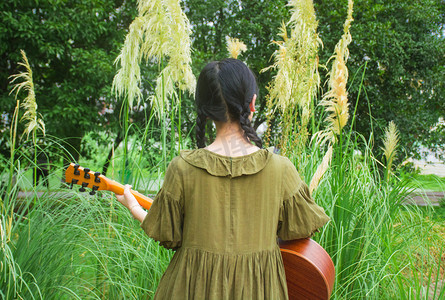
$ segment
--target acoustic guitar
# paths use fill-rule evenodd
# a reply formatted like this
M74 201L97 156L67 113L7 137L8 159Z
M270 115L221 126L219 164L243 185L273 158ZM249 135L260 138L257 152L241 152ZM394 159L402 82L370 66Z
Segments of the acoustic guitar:
M288 241L280 241L280 248L283 260L286 276L289 299L308 300L317 299L324 300L329 299L333 289L335 275L335 271L333 263L327 252L317 243L310 238ZM91 189L90 194L94 195L96 191L101 190L111 191L116 194L123 194L124 189L123 185L102 175L98 172L92 172L89 168L84 168L76 164L71 163L65 173L67 183L71 184L71 188L74 184L81 186L79 191L84 192L87 188ZM152 200L136 191L130 190L141 206L148 210L151 206Z

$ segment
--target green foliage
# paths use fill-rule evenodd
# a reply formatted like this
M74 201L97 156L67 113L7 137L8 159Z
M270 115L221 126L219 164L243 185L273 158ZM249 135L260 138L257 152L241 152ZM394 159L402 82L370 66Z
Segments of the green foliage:
M115 164L124 168L114 168L114 177L131 173L132 185L147 190L157 190L167 163L182 148L191 148L194 113L192 98L179 94L180 104L158 124L145 106L136 108L133 113L120 111L121 105L109 93L114 70L112 63L118 52L126 30L135 13L135 3L131 1L42 1L31 3L7 0L0 3L0 54L6 59L0 60L1 112L1 149L11 141L7 140L14 104L8 95L10 88L5 79L17 69L18 49L26 49L34 71L37 97L49 132L67 139L78 154L83 137L82 157L101 164L107 139L128 140L128 150L116 146ZM9 191L5 198L5 184L0 189L0 273L0 296L5 299L115 299L120 298L143 299L152 297L158 281L172 254L146 237L125 209L116 203L113 196L102 194L92 197L64 191L24 200L16 197L20 182L30 181L25 165L33 166L26 144L18 143L14 151L17 155L8 162L9 153L1 154L1 165L10 166L16 179L7 181ZM443 209L420 209L401 205L410 188L393 177L387 182L381 178L381 171L373 153L374 141L352 130L334 148L332 162L314 195L317 202L326 209L331 221L316 237L332 256L338 274L333 299L427 299L427 294L433 290L438 299L445 294L445 288L437 285L440 280L440 255L443 251ZM401 132L401 143L413 151L412 137L425 132L441 113L443 102L438 95L443 89L443 42L442 33L436 31L441 8L432 0L424 0L432 9L426 10L417 2L356 1L349 66L352 79L363 71L364 60L370 58L363 85L354 80L349 89L350 99L359 101L355 127L360 131L375 134L373 130L393 118ZM193 27L194 69L197 73L207 61L226 57L225 36L241 38L249 49L240 57L256 72L268 66L273 49L268 42L276 38L281 21L290 17L283 1L257 1L185 0L183 5ZM316 1L321 36L327 52L321 58L326 60L341 34L341 27L346 15L346 2ZM314 144L300 152L290 154L307 183L323 159L324 149ZM143 73L144 97L152 93L154 75L153 66ZM273 74L263 73L258 77L263 96ZM54 139L47 141L49 153L60 146L61 140ZM122 113L129 127L122 133L118 119ZM265 101L260 101L258 123L264 118ZM98 114L104 108L114 108L112 113ZM438 144L443 132L436 131ZM0 175L2 179L9 175L5 171ZM91 130L99 131L84 135Z
M115 70L113 63L117 55L129 22L135 14L135 1L111 1L85 0L72 2L66 1L19 1L7 0L0 3L0 56L0 99L2 120L8 127L13 112L14 102L9 94L8 76L17 72L17 63L20 59L20 48L26 51L34 73L36 96L39 101L39 109L47 126L47 132L60 138L69 138L68 143L72 145L71 153L77 158L80 147L80 140L85 132L95 129L106 122L106 116L100 111L115 101L110 94L111 83ZM5 154L6 134L2 130L0 140L2 145L1 150Z
M374 133L380 135L389 121L394 121L400 131L400 144L404 146L402 150L409 156L417 153L420 144L433 148L442 148L445 143L445 131L438 130L431 132L430 130L444 114L445 110L444 90L445 74L444 61L445 41L443 32L445 7L442 0L392 1L355 1L354 10L354 24L351 29L352 41L350 48L351 58L348 62L348 67L352 76L367 62L366 77L363 84L364 90L358 99L360 83L357 79L350 85L348 90L353 107L358 100L358 108L355 129L368 137L374 126ZM315 0L315 5L319 22L319 31L325 47L320 54L322 63L330 57L331 51L341 34L341 27L346 15L346 1L331 1Z
M417 174L404 174L402 176L411 182L411 185L419 189L431 191L445 191L445 178L432 174L425 175Z
M420 207L420 209L424 211L424 214L430 214L431 219L437 222L443 226L444 228L445 226L445 222L444 224L445 216L445 197L440 199L439 200L439 206L431 207ZM445 234L445 230L442 230L444 234Z
M4 156L9 156L6 128L10 125L14 104L9 94L8 76L16 72L20 48L27 52L35 74L36 94L43 117L47 123L48 133L64 139L72 147L70 151L77 159L82 138L88 131L100 129L112 132L115 137L120 129L118 122L121 104L110 93L111 82L115 72L113 63L119 52L129 25L136 14L136 1L109 1L85 0L73 2L53 1L24 2L7 0L0 3L0 55L0 101L1 105L0 150ZM444 68L442 17L444 12L439 0L425 0L412 2L406 0L395 3L380 1L359 1L355 3L354 24L351 30L353 40L350 46L351 58L348 63L352 81L349 91L350 99L359 103L355 126L358 131L366 135L376 127L376 134L381 134L387 122L394 120L401 132L401 142L407 154L415 153L419 143L440 149L444 143L444 130L428 131L445 112L443 96ZM281 22L290 18L285 0L259 1L184 0L182 4L192 26L193 56L193 70L196 75L208 60L226 58L225 36L238 37L247 44L248 51L240 57L258 74L260 92L255 123L256 127L265 120L267 85L272 79L273 73L258 73L271 64L270 58L275 49L269 42L277 39ZM324 44L324 51L320 53L320 61L323 65L331 55L334 46L341 35L343 22L346 16L346 2L317 0L315 5L319 26L319 32ZM192 98L185 94L182 98L181 116L185 133L193 127L194 111ZM152 95L156 66L141 66L143 70L142 81L144 98ZM360 81L353 79L367 60L368 64L362 92L358 98ZM144 108L140 107L132 113L133 121L143 125ZM98 114L105 108L109 109L103 114Z

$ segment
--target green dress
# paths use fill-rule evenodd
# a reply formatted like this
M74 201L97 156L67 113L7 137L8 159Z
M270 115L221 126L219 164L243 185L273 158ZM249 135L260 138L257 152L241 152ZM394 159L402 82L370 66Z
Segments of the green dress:
M322 208L318 206L310 196L307 185L302 181L293 164L286 158L263 149L248 155L237 157L222 156L204 149L182 151L179 156L172 160L166 172L164 182L141 226L148 235L159 242L162 246L177 250L174 255L157 288L155 299L178 299L182 300L205 299L215 300L236 299L288 299L283 262L277 242L277 236L284 240L296 239L310 236L329 220Z

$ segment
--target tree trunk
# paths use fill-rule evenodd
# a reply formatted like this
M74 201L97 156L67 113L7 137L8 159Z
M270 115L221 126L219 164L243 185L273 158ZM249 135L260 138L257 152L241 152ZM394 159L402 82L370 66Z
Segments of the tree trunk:
M109 165L113 154L113 147L117 147L119 146L123 139L123 136L120 130L114 142L114 146L113 145L109 152L109 153L105 162L102 169L102 173L105 177L106 176Z

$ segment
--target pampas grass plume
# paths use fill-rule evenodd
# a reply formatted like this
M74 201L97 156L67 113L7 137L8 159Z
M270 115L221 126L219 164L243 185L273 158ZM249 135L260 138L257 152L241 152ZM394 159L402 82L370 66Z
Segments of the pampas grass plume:
M243 52L247 51L247 46L241 41L237 38L232 38L227 36L226 38L227 48L231 58L237 59L239 55Z
M315 135L325 143L328 139L335 143L336 135L340 135L349 118L349 107L347 90L346 86L348 78L348 70L346 66L349 54L348 46L352 39L349 29L353 20L352 16L353 10L353 0L348 0L348 11L347 18L344 24L344 31L342 36L335 48L334 55L329 59L332 60L332 65L329 77L329 91L325 94L321 103L329 113L328 117L326 119L328 125L327 129Z
M37 109L37 105L34 88L33 77L32 70L28 61L25 51L21 50L23 62L19 62L18 64L26 69L26 70L16 74L10 76L11 80L10 83L13 84L13 88L9 94L15 93L16 100L19 93L23 88L27 92L27 96L22 100L21 105L25 110L25 111L21 119L27 122L25 128L24 134L26 133L28 139L30 134L40 129L45 136L45 125L42 119L38 117ZM21 80L23 82L14 82ZM35 137L33 135L33 140Z
M331 159L332 159L333 149L332 145L330 145L321 162L312 178L309 186L310 194L312 194L314 190L318 187L319 183L329 167Z
M399 140L399 133L396 124L392 121L391 121L385 131L385 133L383 141L383 145L382 149L386 160L388 173L390 172L392 165L393 160L396 154Z
M165 63L156 81L155 93L149 99L156 114L159 118L169 106L165 98L171 98L175 92L175 87L193 94L196 84L196 80L191 68L191 56L190 25L187 18L181 9L179 0L153 0L149 1L139 0L138 5L139 13L130 26L124 45L115 62L120 64L120 68L114 78L112 88L118 97L125 96L131 108L135 100L138 104L142 96L140 88L141 82L140 64L143 59L154 62Z
M272 69L278 70L269 88L271 105L267 105L272 109L267 114L271 116L278 107L282 117L282 133L281 142L284 155L288 148L297 147L301 149L305 146L308 134L307 128L311 113L313 104L320 82L318 67L318 49L323 44L317 33L318 24L312 0L290 0L288 4L291 14L290 21L281 25L279 35L282 40L271 42L279 47L274 53L274 64L260 71L264 72ZM295 131L297 131L296 139L292 140L291 136L295 136Z

